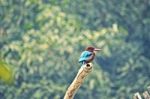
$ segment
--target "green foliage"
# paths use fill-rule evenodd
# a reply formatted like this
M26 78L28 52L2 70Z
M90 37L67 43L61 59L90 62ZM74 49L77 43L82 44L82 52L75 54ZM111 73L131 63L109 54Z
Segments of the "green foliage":
M94 64L94 67L92 72L81 87L74 98L81 99L131 99L134 92L144 89L149 84L150 56L148 43L150 42L149 28L150 22L148 10L150 3L148 0L140 1L142 0L132 0L120 1L114 0L110 1L106 0L76 0L72 1L66 0L14 0L0 0L0 58L13 66L12 69L14 71L15 77L14 85L9 86L1 84L0 87L0 96L9 99L13 97L16 99L62 99L67 88L75 76L80 66L78 63L78 58L85 47L92 45L98 47L102 47L103 50L97 54Z
M6 83L6 84L10 84L13 83L13 71L12 71L10 66L1 60L0 61L0 80Z

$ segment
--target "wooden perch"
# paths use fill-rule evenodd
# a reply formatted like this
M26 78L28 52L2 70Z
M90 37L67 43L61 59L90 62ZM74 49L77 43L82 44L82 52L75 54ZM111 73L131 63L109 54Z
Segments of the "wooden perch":
M64 97L64 99L73 99L74 96L77 91L83 82L86 76L91 72L92 68L92 63L87 63L89 64L84 65L79 69L78 73L75 78L71 84L68 88Z

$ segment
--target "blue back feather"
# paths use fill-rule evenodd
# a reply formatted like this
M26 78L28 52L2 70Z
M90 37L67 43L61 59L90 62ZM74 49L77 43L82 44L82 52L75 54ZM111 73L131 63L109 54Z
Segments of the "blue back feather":
M89 59L92 54L92 52L87 51L83 51L79 59L79 63L82 63Z

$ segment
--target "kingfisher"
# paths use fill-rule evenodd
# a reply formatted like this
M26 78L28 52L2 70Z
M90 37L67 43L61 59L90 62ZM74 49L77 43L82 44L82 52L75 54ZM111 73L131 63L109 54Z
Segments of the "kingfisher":
M91 45L89 48L88 46L85 50L85 51L82 52L80 58L79 59L79 63L82 63L82 65L87 64L91 62L92 62L95 57L95 51L100 51L102 49L92 47Z

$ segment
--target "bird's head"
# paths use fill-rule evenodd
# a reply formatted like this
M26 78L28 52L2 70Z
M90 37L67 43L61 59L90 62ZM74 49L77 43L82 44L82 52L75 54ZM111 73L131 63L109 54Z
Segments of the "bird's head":
M84 50L92 52L96 51L100 51L102 49L91 47L92 46L88 47Z

